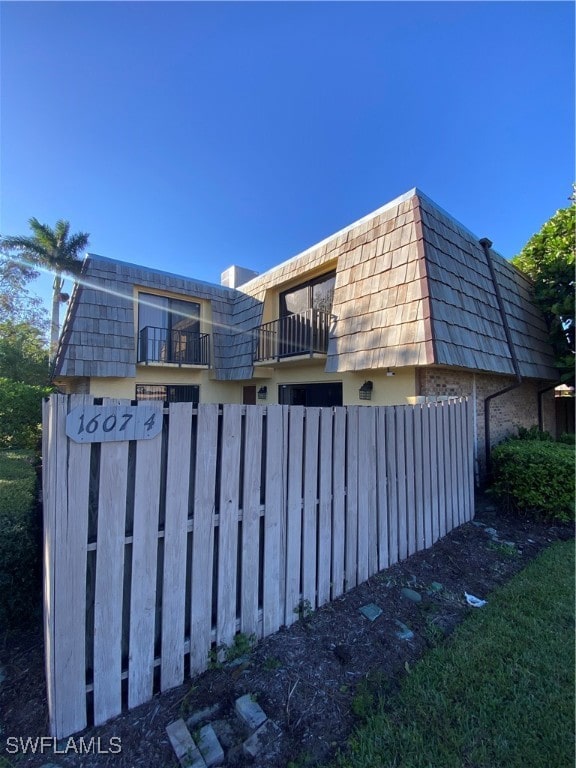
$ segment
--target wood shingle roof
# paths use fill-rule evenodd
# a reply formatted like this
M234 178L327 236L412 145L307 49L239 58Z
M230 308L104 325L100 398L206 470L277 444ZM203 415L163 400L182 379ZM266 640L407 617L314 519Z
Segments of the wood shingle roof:
M515 373L502 314L486 253L476 237L418 190L413 190L300 254L242 285L237 290L97 257L90 257L85 266L84 285L77 287L73 295L57 361L57 376L135 376L134 286L147 287L211 301L215 377L222 380L244 380L252 378L255 330L263 321L263 308L267 293L324 271L337 270L332 310L334 317L327 354L326 373L410 366L441 365L509 375ZM493 250L488 253L494 267L522 376L551 380L557 376L543 318L530 299L530 281Z

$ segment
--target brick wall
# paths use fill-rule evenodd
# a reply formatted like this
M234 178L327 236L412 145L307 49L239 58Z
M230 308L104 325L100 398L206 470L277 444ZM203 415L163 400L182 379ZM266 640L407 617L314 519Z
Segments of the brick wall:
M491 374L475 373L453 369L427 367L418 370L418 394L430 397L441 397L452 396L473 398L476 402L475 445L476 450L475 461L477 477L481 482L485 476L485 438L484 405L486 397L514 383L514 377L498 376ZM551 383L537 380L526 380L517 388L492 400L490 404L490 441L492 446L502 441L505 437L515 434L520 426L528 428L538 424L538 392ZM543 396L543 429L555 435L554 392L550 391Z

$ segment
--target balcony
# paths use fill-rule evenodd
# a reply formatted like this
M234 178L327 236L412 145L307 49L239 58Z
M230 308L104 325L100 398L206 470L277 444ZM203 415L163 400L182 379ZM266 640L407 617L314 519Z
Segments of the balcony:
M138 347L138 363L148 364L153 363L210 367L210 343L209 334L201 334L191 331L170 330L159 327L146 326L139 332Z
M300 355L307 355L312 357L316 354L326 355L327 351L330 325L333 316L328 312L316 309L310 309L300 314L292 314L264 324L256 328L257 338L257 346L254 357L254 362L260 362L284 359Z

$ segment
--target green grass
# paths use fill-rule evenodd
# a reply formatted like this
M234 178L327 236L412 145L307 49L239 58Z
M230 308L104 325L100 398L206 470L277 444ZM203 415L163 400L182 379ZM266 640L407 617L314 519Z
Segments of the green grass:
M350 740L348 750L335 761L338 768L452 768L573 768L574 758L574 542L564 542L552 545L509 583L489 596L488 605L475 611L455 632L450 639L426 655L405 678L398 694L390 698L382 696L376 710Z

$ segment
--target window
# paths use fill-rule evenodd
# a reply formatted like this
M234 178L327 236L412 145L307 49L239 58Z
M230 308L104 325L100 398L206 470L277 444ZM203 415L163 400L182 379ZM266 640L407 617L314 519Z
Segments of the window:
M280 294L280 308L278 350L279 357L303 354L320 353L325 354L327 349L330 321L336 275L330 273L290 289Z
M294 314L303 314L308 310L313 309L330 313L332 308L334 290L336 274L332 272L290 289L280 294L280 317L285 317Z
M200 304L147 293L140 293L138 312L138 362L152 362L209 365L209 355L208 334L200 335Z
M199 385L136 385L136 398L138 401L151 400L161 400L167 402L191 402L197 404L199 401Z

